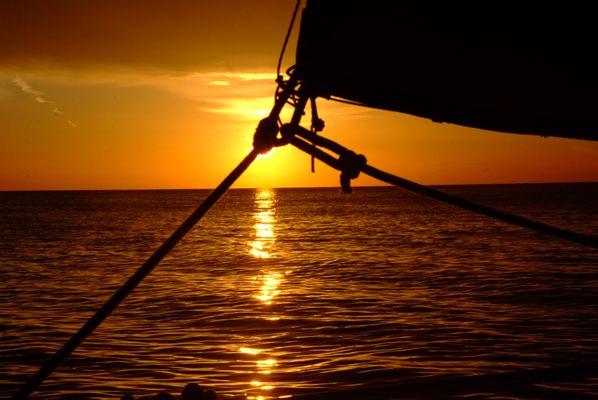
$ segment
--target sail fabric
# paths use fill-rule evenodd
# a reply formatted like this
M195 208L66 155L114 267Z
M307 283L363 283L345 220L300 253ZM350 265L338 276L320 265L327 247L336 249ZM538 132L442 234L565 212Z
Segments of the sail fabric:
M296 73L314 96L342 98L371 107L408 113L438 121L503 132L598 140L598 64L596 60L598 29L590 2L586 4L579 2L517 2L503 1L463 2L320 0L309 0L303 12L296 58Z

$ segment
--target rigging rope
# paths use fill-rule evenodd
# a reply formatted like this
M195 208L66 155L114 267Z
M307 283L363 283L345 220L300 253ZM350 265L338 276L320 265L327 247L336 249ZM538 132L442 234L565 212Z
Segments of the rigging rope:
M283 59L290 36L294 25L301 1L302 0L297 0L291 20L287 31L281 52L279 56L277 67L277 77L276 79L278 83L282 78L280 72Z
M61 348L14 394L13 399L17 400L25 399L78 347L114 310L160 262L212 207L251 164L259 154L258 150L253 149L223 181L208 196L195 210L154 253L111 297Z
M347 173L352 180L361 172L376 179L435 200L442 202L510 224L586 246L598 249L598 238L564 229L516 215L487 206L456 196L441 191L394 175L376 168L368 164L364 157L360 156L335 142L329 139L314 134L303 127L286 124L281 129L284 140L306 153L318 159L328 165L342 172L341 177L341 183L344 191L347 191L348 184L347 179ZM316 147L312 143L319 145L340 155L338 159Z

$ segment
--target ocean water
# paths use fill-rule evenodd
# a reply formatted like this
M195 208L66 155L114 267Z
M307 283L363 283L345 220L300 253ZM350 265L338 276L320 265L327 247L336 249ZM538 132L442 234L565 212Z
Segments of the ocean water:
M392 188L356 188L352 195L341 195L337 189L275 189L230 191L172 253L42 386L35 399L118 399L126 391L138 396L166 390L177 394L185 383L196 382L216 389L220 395L261 400L280 398L398 399L437 398L488 399L573 399L598 398L598 252L503 224ZM91 315L197 205L208 191L89 191L81 192L0 192L0 396L5 399ZM454 186L443 190L559 226L598 236L598 184L554 184L546 185Z

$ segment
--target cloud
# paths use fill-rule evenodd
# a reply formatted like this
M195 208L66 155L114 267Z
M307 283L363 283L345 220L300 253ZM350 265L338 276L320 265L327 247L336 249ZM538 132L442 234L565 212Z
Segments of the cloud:
M258 120L268 114L274 102L275 76L274 72L196 72L190 74L166 77L155 77L144 80L137 80L145 85L155 86L196 102L200 111L228 116L235 119L248 120Z
M206 112L226 115L231 118L256 121L268 115L274 103L275 74L271 72L211 72L207 73L197 73L189 75L185 80L193 80L203 87L198 87L200 109ZM211 86L210 89L204 86Z
M155 78L145 81L147 85L155 85L197 102L200 110L208 113L224 115L235 119L256 121L268 115L274 103L274 93L276 86L274 73L261 71L245 72L232 72L199 72L167 78ZM362 107L350 106L335 102L326 102L322 100L318 103L325 106L326 113L321 116L325 117L362 118L367 116L371 111ZM282 116L283 120L288 120L292 111L291 107L285 107Z
M247 71L223 71L195 72L182 74L164 73L148 74L141 71L137 73L119 71L100 75L84 71L75 73L71 71L47 72L19 77L13 80L25 93L43 99L53 107L49 110L56 116L64 118L70 126L76 127L76 123L68 120L61 109L41 91L31 86L28 81L29 77L37 82L43 82L58 87L63 85L83 87L107 86L116 90L126 90L138 87L145 87L167 92L195 103L199 112L217 115L239 121L256 121L268 115L274 103L274 92L276 87L274 71L262 70ZM368 117L372 111L365 108L352 106L320 99L317 104L321 107L321 117L325 119L341 117L354 119ZM289 106L283 109L282 120L288 121L293 108ZM304 123L309 124L308 118Z
M229 81L217 80L213 80L215 81L210 81L209 84L213 86L230 86L230 82Z
M204 102L201 108L204 111L219 114L224 114L234 118L248 120L258 121L258 120L267 116L274 103L273 96L269 96L265 97L245 98L236 98L218 99Z
M33 96L36 101L40 103L51 103L44 98L44 94L40 91L32 88L27 81L19 77L14 77L13 81L22 91Z
M275 75L273 72L213 72L209 73L197 74L195 75L206 77L214 76L235 79L242 81L274 81Z
M24 79L18 76L13 79L13 83L23 91L23 92L32 96L36 102L43 104L50 104L54 105L52 112L55 116L64 116L64 112L59 108L55 105L54 101L48 100L43 92L39 90L35 89ZM66 119L67 124L73 127L77 126L75 123L68 119Z

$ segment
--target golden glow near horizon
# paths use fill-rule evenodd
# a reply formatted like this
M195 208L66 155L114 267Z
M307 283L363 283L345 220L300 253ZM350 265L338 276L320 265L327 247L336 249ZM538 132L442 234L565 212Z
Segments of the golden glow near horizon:
M0 2L0 125L0 190L200 188L215 187L248 151L257 122L272 108L276 61L295 1L175 2L164 7L162 2L147 0L141 8L133 2ZM366 156L373 165L425 184L598 181L598 143L585 141L495 133L434 122L411 116L319 100L320 115L326 122L325 135ZM286 145L257 160L241 178L235 187L338 186L338 173L317 162L316 174L309 173L309 157ZM296 29L283 64L292 65L296 36ZM379 183L362 175L354 185L371 185ZM289 112L286 108L281 119L288 120ZM303 121L309 127L309 113Z
M275 82L256 72L255 79L226 78L231 82L227 87L210 85L212 77L167 77L117 76L106 82L94 77L71 79L30 73L18 75L26 90L14 83L15 75L0 73L0 186L0 190L180 188L214 187L249 150L257 121L270 110L273 99L263 95L272 91ZM598 144L593 142L494 133L432 122L424 119L319 100L320 115L327 121L324 134L366 155L371 163L389 171L427 184L575 181L598 180ZM316 174L309 173L309 157L286 145L259 157L237 183L236 187L338 186L338 173L316 161ZM376 185L377 181L361 176L354 185ZM237 97L245 103L240 108Z

